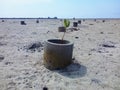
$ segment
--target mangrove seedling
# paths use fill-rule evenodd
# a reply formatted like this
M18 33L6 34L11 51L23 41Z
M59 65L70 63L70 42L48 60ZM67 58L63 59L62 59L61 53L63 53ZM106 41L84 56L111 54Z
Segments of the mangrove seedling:
M64 23L65 31L62 37L62 41L63 40L66 32L68 26L69 28L70 24L70 21L66 19L64 19Z

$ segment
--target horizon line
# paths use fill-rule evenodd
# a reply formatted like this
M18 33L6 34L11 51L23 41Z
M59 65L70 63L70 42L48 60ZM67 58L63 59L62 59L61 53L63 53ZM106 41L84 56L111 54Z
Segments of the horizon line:
M66 18L62 18L54 17L0 17L0 19L66 19ZM92 18L78 18L72 17L74 18L67 18L68 19L120 19L120 18L96 18L98 17Z

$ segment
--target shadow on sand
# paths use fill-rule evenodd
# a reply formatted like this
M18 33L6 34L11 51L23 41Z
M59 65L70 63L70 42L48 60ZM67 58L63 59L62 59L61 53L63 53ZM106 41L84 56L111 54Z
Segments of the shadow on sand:
M62 75L70 78L77 78L85 76L85 75L87 72L87 70L85 66L81 65L78 63L72 63L72 64L65 68L66 69L57 70L55 71Z

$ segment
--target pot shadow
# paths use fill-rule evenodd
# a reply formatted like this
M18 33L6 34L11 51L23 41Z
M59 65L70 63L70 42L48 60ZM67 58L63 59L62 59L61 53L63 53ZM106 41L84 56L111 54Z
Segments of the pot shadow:
M86 72L87 74L87 68L83 65L78 64L80 63L73 63L64 69L57 70L55 71L62 75L66 77L73 78L77 78L85 76Z

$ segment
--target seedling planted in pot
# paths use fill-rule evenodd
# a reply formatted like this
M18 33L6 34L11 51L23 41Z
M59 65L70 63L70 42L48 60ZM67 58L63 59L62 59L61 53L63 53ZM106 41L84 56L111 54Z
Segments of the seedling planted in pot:
M62 37L62 41L63 40L66 32L68 26L69 28L70 24L70 21L66 19L64 19L64 23L65 31Z
M67 27L69 27L70 23L70 21L66 19L64 19L64 25L65 29L64 33L62 37L62 39L50 39L46 41L45 40L44 49L44 63L45 67L51 70L57 69L61 69L66 67L72 63L72 59L73 47L74 44L71 42L67 40L64 40L65 32L66 34Z

